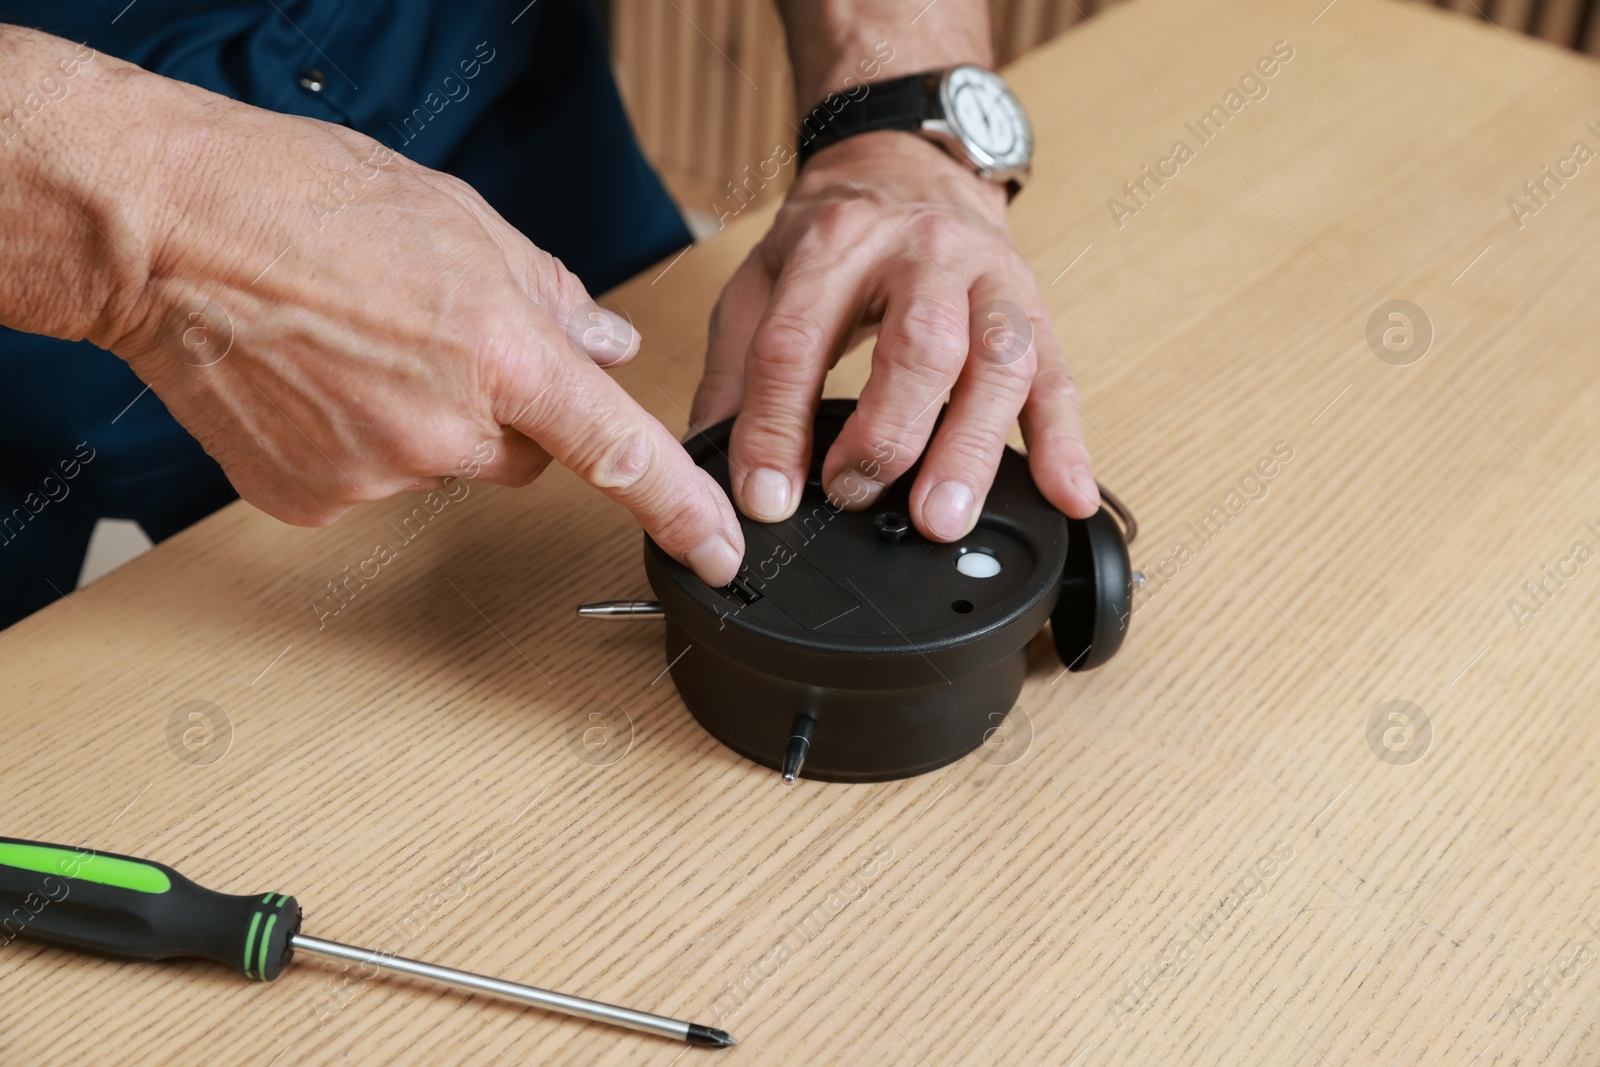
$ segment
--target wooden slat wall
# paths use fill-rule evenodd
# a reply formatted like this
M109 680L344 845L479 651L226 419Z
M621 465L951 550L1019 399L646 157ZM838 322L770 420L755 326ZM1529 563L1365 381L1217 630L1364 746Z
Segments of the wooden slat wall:
M774 144L785 135L793 104L782 26L771 0L613 0L610 16L613 51L618 81L644 148L685 207L705 214L712 202L728 201L725 184L768 157Z
M737 206L726 186L739 178L743 168L767 159L778 142L791 143L792 97L781 23L771 0L610 0L610 21L617 76L644 148L695 223L713 228L719 207ZM1600 0L1415 0L1477 18L1492 19L1504 27L1594 54L1600 54ZM997 56L1002 65L1118 0L990 0ZM789 168L759 196L764 199L781 192L792 175Z

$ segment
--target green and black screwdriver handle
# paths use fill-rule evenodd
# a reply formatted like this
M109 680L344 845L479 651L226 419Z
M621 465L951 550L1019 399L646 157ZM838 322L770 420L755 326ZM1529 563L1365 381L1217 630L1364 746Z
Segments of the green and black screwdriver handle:
M289 964L296 949L386 969L551 1010L710 1047L727 1047L737 1042L722 1030L307 936L301 932L302 909L290 894L231 895L208 890L161 863L85 849L0 836L0 948L20 937L103 955L146 961L195 956L224 964L254 979L274 981Z
M91 952L147 961L179 957L198 957L217 961L256 979L275 980L292 958L293 937L300 932L302 910L293 896L278 893L238 896L209 891L162 864L87 850L0 837L0 933L8 941L16 935Z

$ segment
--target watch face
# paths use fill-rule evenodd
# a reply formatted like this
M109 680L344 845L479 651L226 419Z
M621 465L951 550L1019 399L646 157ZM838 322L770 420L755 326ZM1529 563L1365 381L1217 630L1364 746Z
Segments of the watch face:
M1003 171L1027 166L1032 154L1032 131L1026 115L1019 102L999 76L981 67L961 66L950 71L942 89L947 121L980 163L990 170Z

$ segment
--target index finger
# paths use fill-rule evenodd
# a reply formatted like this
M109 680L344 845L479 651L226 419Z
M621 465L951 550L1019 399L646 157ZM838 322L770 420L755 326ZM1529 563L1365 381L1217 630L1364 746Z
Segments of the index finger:
M728 584L736 576L745 545L733 507L712 477L696 465L673 436L600 368L566 352L558 331L552 329L541 354L519 362L497 406L503 421L537 442L551 457L631 511L656 543L714 587Z

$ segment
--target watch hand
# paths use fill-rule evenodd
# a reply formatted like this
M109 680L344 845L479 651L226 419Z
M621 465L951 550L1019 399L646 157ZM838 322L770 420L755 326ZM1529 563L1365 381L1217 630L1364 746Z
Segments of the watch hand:
M979 112L986 136L986 141L992 138L992 125L990 121L989 108L985 105L980 105Z

